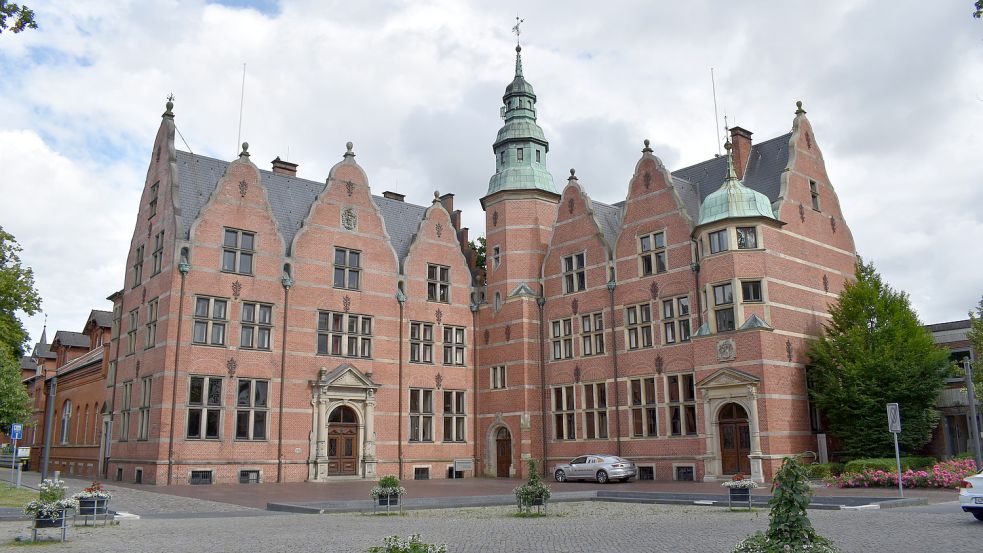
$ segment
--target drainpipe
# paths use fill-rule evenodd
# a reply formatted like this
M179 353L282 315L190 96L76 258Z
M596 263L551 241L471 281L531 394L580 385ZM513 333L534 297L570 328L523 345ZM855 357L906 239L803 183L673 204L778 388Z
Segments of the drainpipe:
M283 483L283 463L284 459L283 444L283 428L284 406L285 372L288 318L289 308L289 293L290 289L293 284L293 279L285 272L281 279L281 283L284 289L283 323L281 336L280 383L279 388L278 441L277 483Z
M399 345L398 380L398 433L397 437L398 473L399 479L403 480L403 466L404 462L403 455L403 384L404 360L403 349L404 336L403 334L404 322L404 305L406 297L401 290L397 290L396 299L399 305L399 320L398 341Z
M547 473L548 457L548 449L546 403L547 389L545 385L545 356L544 315L545 297L541 296L537 298L537 303L539 310L539 360L541 396L540 400L541 406L541 432L542 440L543 460L541 469L544 477Z
M702 296L700 286L699 274L700 270L700 264L694 261L691 265L691 269L694 275L695 288L698 322L698 328L703 325L702 306ZM695 246L695 251L698 252L698 243Z
M54 400L57 388L57 369L55 369L55 374L52 378L46 398L46 410L44 428L44 450L41 469L42 480L47 478L49 458L51 444L52 422L53 416Z
M478 308L477 304L471 303L470 307L472 315L472 364L473 382L472 386L473 394L473 458L475 465L474 474L477 474L479 447L479 429L478 412L479 408L478 377L478 361L477 350L478 342L476 334L477 326L476 320Z
M186 276L190 269L190 264L185 261L181 261L178 266L181 277L179 297L178 295L179 309L177 323L177 331L174 366L174 371L172 385L171 408L168 453L168 467L167 486L172 485L173 479L173 468L174 460L173 456L174 448L175 425L177 405L176 398L180 354L182 347L181 341L182 333Z
M611 320L610 324L611 330L611 345L614 379L615 404L616 440L616 449L619 458L622 454L620 410L620 393L619 370L615 329L615 294L616 282L612 278L606 285L609 293Z

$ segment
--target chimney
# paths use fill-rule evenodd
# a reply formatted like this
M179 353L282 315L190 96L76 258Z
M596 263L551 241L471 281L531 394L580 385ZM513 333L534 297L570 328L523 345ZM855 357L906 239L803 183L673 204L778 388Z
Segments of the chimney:
M273 173L295 178L298 165L296 164L281 160L278 155L272 162L272 169Z
M440 196L439 198L443 206L449 213L453 214L454 212L453 204L454 194L448 193ZM453 221L453 215L452 218Z
M735 168L738 178L743 179L747 167L752 143L752 132L738 126L730 127L733 159Z
M404 201L405 195L390 191L383 192L383 197L392 200L402 202Z
M460 229L461 227L461 220L462 210L455 210L451 215L452 222L455 228Z

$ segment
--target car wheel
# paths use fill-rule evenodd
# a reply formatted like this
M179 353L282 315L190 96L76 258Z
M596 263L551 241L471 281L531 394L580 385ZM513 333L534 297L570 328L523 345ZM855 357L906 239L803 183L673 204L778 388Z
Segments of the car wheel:
M977 520L983 521L983 511L973 511L972 514Z
M559 470L555 471L554 477L557 482L564 482L568 479L567 478L564 471L562 470Z
M608 475L605 471L602 470L597 472L596 477L596 481L600 484L604 484L608 483L609 480Z

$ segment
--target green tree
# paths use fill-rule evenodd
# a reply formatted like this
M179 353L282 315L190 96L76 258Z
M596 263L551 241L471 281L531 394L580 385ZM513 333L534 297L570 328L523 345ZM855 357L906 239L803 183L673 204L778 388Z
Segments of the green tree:
M976 359L972 364L973 371L974 391L978 402L983 396L983 358L983 320L983 299L982 297L975 309L969 311L970 325L970 329L967 334L969 340L975 353Z
M14 33L18 33L26 29L37 29L37 24L34 19L35 15L33 11L26 6L22 6L5 0L0 0L0 34L8 28L7 18L12 19L12 24L9 25L9 30Z
M7 233L0 226L0 348L16 358L22 355L24 346L28 339L28 335L17 315L17 311L22 311L28 315L35 315L40 309L41 300L35 288L32 268L22 265L19 255L22 249L11 234Z
M830 305L831 320L824 325L824 334L810 345L812 388L811 393L816 405L825 416L828 432L839 440L846 454L853 457L873 457L893 455L893 440L887 429L885 404L894 402L900 405L903 430L899 436L900 447L909 452L917 452L928 442L939 417L935 404L951 368L947 350L937 347L911 307L907 294L893 289L883 281L872 264L858 260L854 281L845 286L836 304Z
M23 423L27 422L31 413L30 400L25 387L21 379L20 365L17 358L7 351L0 351L0 430L5 432L9 431L10 424L18 422Z

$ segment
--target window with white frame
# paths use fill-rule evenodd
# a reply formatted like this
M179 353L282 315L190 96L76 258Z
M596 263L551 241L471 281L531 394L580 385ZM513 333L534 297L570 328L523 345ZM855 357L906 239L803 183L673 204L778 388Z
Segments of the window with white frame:
M139 409L138 432L137 440L147 440L149 436L150 415L152 383L152 377L145 377L141 379L141 399Z
M67 444L69 441L71 420L72 416L72 404L71 400L66 400L63 405L63 410L61 419L60 444Z
M433 389L410 389L409 414L409 421L410 425L409 438L410 442L433 442Z
M127 354L131 354L135 353L139 307L130 311L128 315L127 349L126 350Z
M142 280L144 257L144 245L140 245L135 249L134 262L132 268L133 281L132 282L132 287L136 287L141 284Z
M674 298L666 299L662 301L662 311L664 334L664 343L668 345L673 343L690 341L691 336L689 299L687 295Z
M460 327L445 325L443 327L443 364L448 365L456 365L463 366L465 363L465 331L464 327Z
M224 346L225 344L228 299L197 296L195 305L193 335L193 344Z
M568 359L573 357L572 318L558 319L551 322L551 332L553 351L553 360Z
M222 378L213 376L191 376L189 383L187 419L187 439L219 439L222 399Z
M443 393L443 442L465 442L465 437L466 418L465 411L465 391L453 391L445 390Z
M145 326L145 334L146 338L145 343L145 349L154 348L156 341L156 333L159 301L157 297L148 302L147 307L147 320Z
M506 370L506 365L500 365L491 367L490 382L492 389L503 389L507 387Z
M433 345L434 339L433 335L434 327L433 323L415 322L410 322L410 362L423 363L433 363Z
M584 384L583 394L585 429L585 435L587 439L608 439L608 417L607 404L606 383L599 383Z
M670 431L672 435L694 435L698 433L696 425L696 407L695 378L693 373L677 375L669 375L667 379L667 400L669 405L670 419Z
M360 314L318 311L316 354L350 357L371 358L372 354L372 317Z
M757 242L757 236L756 227L751 226L751 227L736 227L737 241L737 245L738 249L755 249L758 247Z
M243 302L242 306L240 338L240 347L246 349L271 350L272 320L272 305L252 302Z
M556 440L576 440L575 386L569 386L553 387L554 434Z
M249 379L239 379L237 383L236 416L236 432L235 436L237 440L265 440L267 436L268 404L268 396L269 382L265 380Z
M743 302L763 302L762 289L762 285L760 280L754 280L750 281L741 281L742 297Z
M713 286L716 328L718 332L735 330L735 316L733 303L733 292L731 283L726 283Z
M356 250L345 248L336 247L334 258L334 271L333 286L336 288L342 288L356 290L360 289L360 262L361 252Z
M120 414L120 434L119 441L128 441L131 416L132 381L127 381L122 383L122 398Z
M163 255L164 241L164 231L162 230L155 235L154 244L154 249L152 253L152 260L153 264L151 277L161 272Z
M492 251L492 255L493 269L497 269L500 264L501 252L499 246L494 246Z
M253 262L255 234L248 231L226 228L224 231L222 271L249 275L253 273Z
M649 234L643 235L639 237L639 245L641 265L641 272L642 276L646 276L666 272L667 268L667 254L665 248L665 232L656 232Z
M710 253L712 254L727 250L729 249L728 234L728 229L724 229L709 233L708 237L709 241Z
M632 434L636 437L653 437L658 435L658 412L656 390L656 379L653 377L632 379L630 383L630 393L632 425Z
M428 301L432 301L445 303L449 303L449 289L450 285L449 274L449 267L433 264L428 264L427 285Z
M636 305L627 307L625 321L628 350L653 347L653 329L651 307L649 303Z
M603 330L604 332L603 316L601 312L591 313L593 314L581 315L582 356L602 355L605 352Z
M585 253L578 253L563 258L563 263L564 293L571 293L586 290L585 265Z

